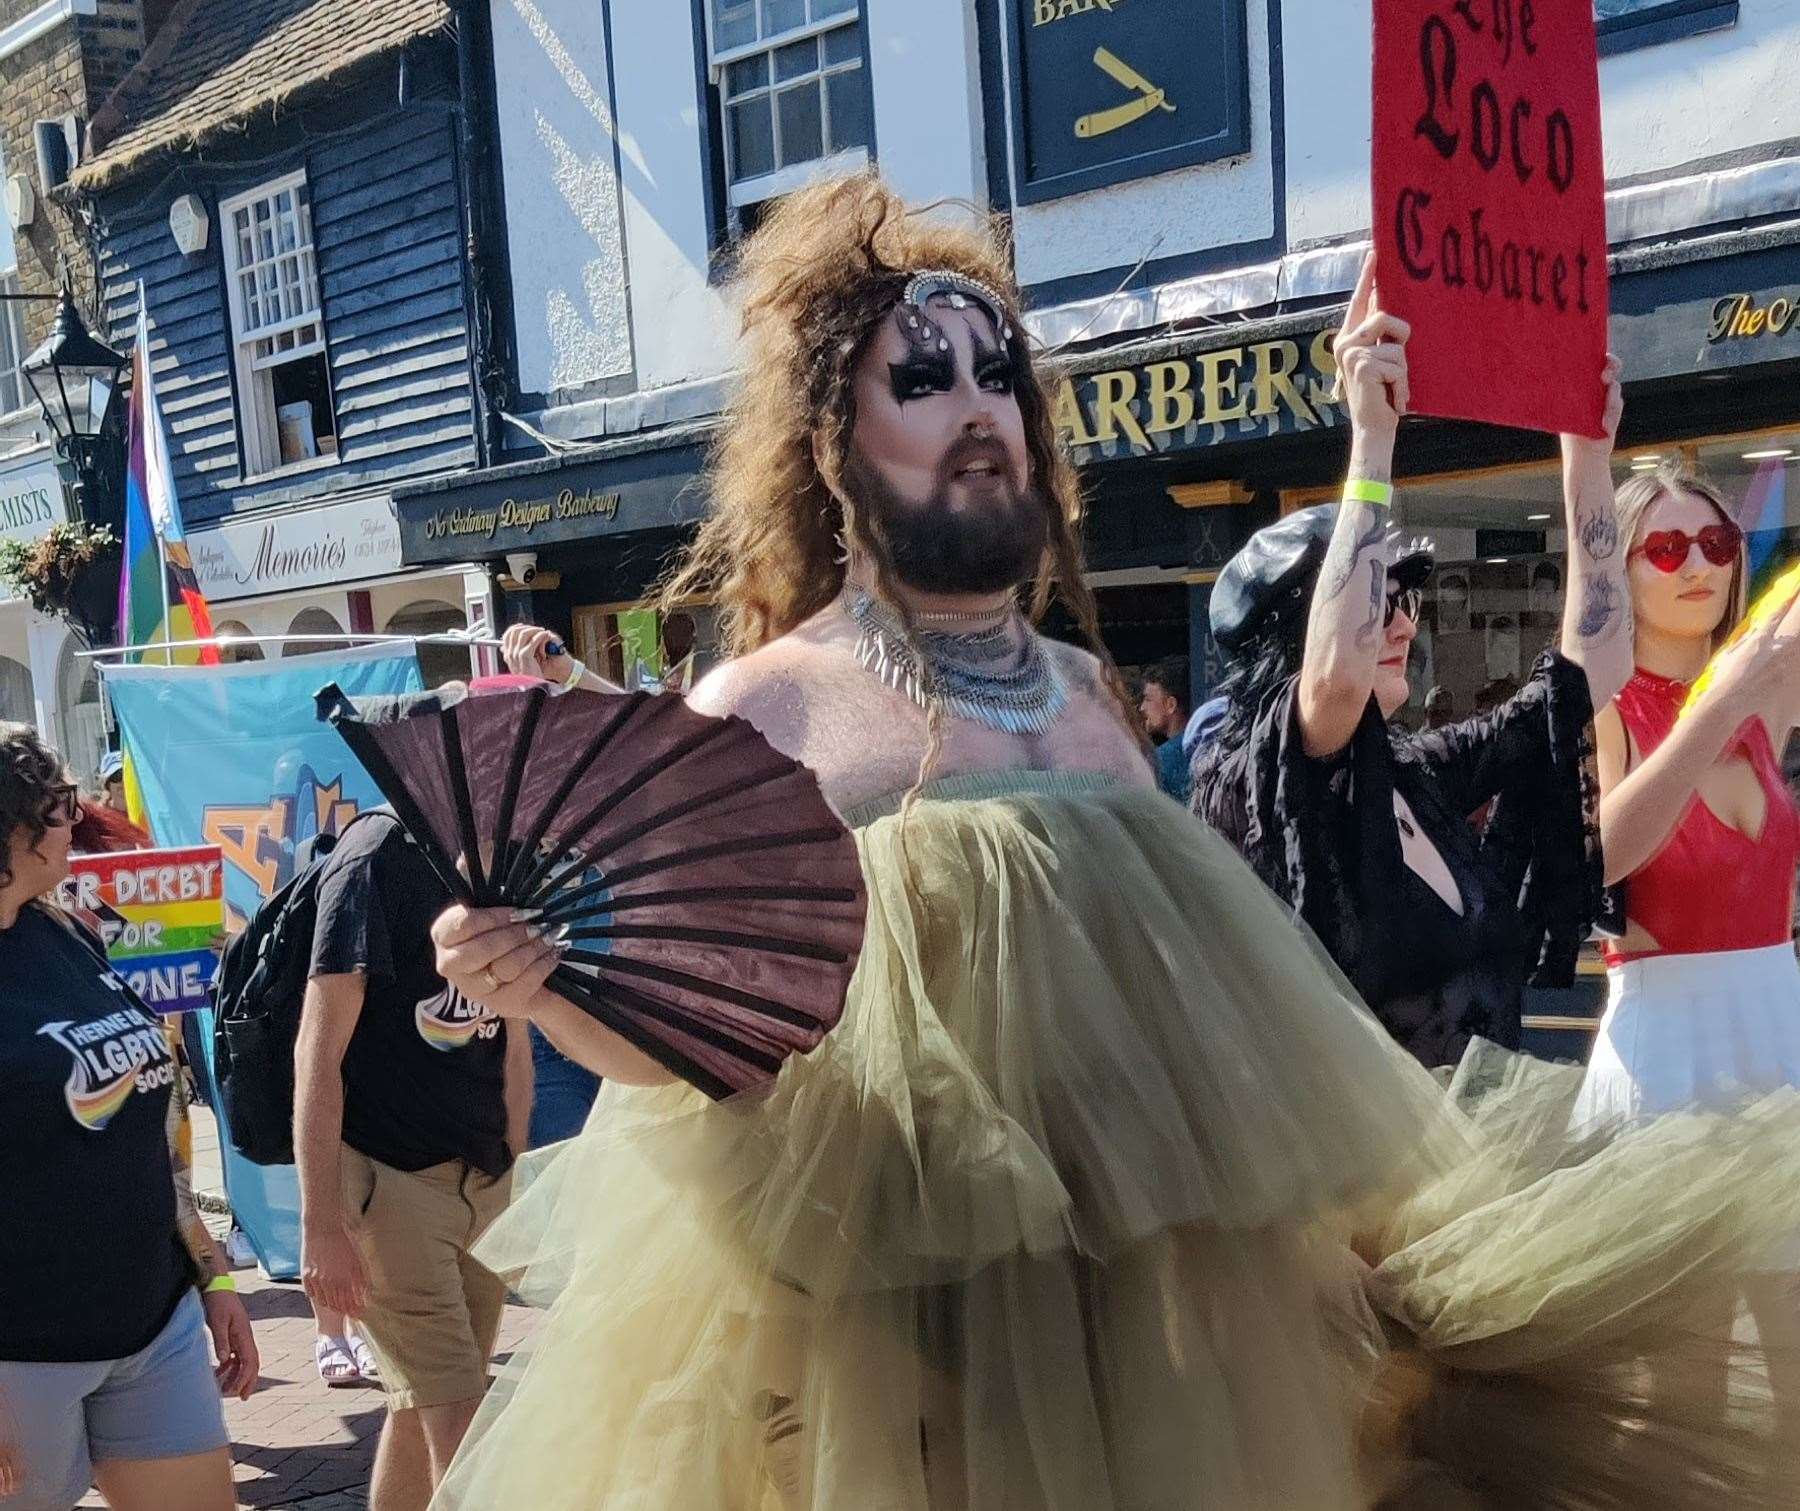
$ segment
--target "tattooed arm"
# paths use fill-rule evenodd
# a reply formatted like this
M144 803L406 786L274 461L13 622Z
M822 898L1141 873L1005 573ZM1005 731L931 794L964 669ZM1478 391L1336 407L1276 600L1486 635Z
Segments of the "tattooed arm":
M1299 717L1305 750L1315 758L1335 754L1350 742L1369 702L1381 646L1389 554L1390 510L1381 506L1348 500L1341 506L1310 609L1299 690ZM1348 478L1381 483L1390 482L1396 429L1407 404L1406 323L1375 309L1372 257L1365 265L1335 350L1353 430Z
M192 1184L192 1134L178 1081L171 1094L166 1126L175 1188L177 1223L181 1239L194 1264L217 1361L215 1372L221 1394L247 1400L257 1384L260 1362L249 1317L241 1298L233 1291L206 1291L208 1284L230 1273L230 1266L198 1211Z
M1561 439L1567 524L1569 568L1561 640L1562 654L1585 671L1594 710L1604 709L1629 678L1633 667L1633 619L1626 571L1627 543L1621 540L1613 502L1611 453L1622 409L1619 360L1609 355L1601 377L1606 389L1603 440L1565 434Z

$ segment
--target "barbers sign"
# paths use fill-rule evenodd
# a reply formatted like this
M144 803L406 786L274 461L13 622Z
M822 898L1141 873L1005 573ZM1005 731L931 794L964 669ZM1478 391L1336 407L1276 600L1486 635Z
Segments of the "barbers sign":
M1003 0L1008 32L1016 199L1027 204L1249 151L1249 117L1244 0Z
M1593 0L1375 0L1373 192L1378 294L1382 308L1413 323L1409 352L1411 407L1420 413L1545 430L1599 434L1603 397L1599 379L1607 347L1607 248Z

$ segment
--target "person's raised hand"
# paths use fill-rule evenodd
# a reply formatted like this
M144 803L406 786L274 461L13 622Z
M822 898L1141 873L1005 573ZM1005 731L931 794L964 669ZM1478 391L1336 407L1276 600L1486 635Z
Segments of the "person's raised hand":
M1408 408L1410 393L1405 345L1410 336L1410 324L1378 309L1375 279L1375 259L1372 251L1365 259L1344 323L1333 349L1340 377L1341 389L1354 432L1373 437L1391 438Z
M222 1396L247 1400L255 1389L259 1378L260 1360L249 1316L241 1297L233 1291L216 1291L202 1296L207 1325L212 1337L216 1360L215 1375Z
M1696 710L1714 711L1738 721L1794 705L1796 687L1800 687L1800 618L1792 609L1764 620L1723 651L1713 661L1709 681Z
M539 992L561 962L568 946L535 927L532 915L508 908L470 908L456 903L439 916L431 930L436 956L436 971L451 987L498 1018L528 1018Z
M528 625L514 625L507 629L502 638L502 654L508 669L516 675L537 677L561 685L567 681L574 669L574 660L567 653L559 637L544 628Z
M1596 460L1609 466L1622 416L1623 404L1621 359L1615 354L1608 352L1600 377L1605 392L1602 421L1603 436L1598 438L1565 432L1560 438L1565 460L1572 461L1580 459Z

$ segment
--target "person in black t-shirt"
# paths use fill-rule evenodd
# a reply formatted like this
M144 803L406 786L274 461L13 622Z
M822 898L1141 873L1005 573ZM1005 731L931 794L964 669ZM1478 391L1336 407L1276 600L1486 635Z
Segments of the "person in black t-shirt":
M177 1065L162 1022L109 967L101 945L49 899L68 872L71 831L81 807L57 757L25 726L0 725L0 1102L8 1112L8 1136L0 1142L0 1178L8 1220L0 1226L0 1438L0 1454L16 1480L5 1511L66 1511L95 1480L110 1504L228 1511L235 1503L220 1390L246 1398L257 1383L258 1359L248 1317L221 1256L193 1205L187 1170L169 1141ZM214 1371L206 1354L208 1329L220 1362Z
M470 1257L471 1246L508 1201L513 1160L526 1146L532 1088L530 1039L451 990L436 973L429 927L452 899L392 814L378 810L348 827L321 874L310 981L296 1051L296 1149L302 1200L302 1276L313 1305L354 1316L376 1354L388 1407L371 1490L374 1510L425 1504L462 1439L482 1394L504 1298L503 1283Z

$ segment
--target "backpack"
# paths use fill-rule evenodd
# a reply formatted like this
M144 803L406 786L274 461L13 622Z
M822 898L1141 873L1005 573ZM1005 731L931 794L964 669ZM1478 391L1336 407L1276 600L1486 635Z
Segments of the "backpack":
M294 1060L303 1002L310 973L320 880L328 859L351 827L370 815L393 816L384 808L357 814L339 835L320 834L298 853L295 873L288 882L262 904L225 948L216 980L213 1067L225 1124L232 1145L254 1164L275 1165L293 1164Z

